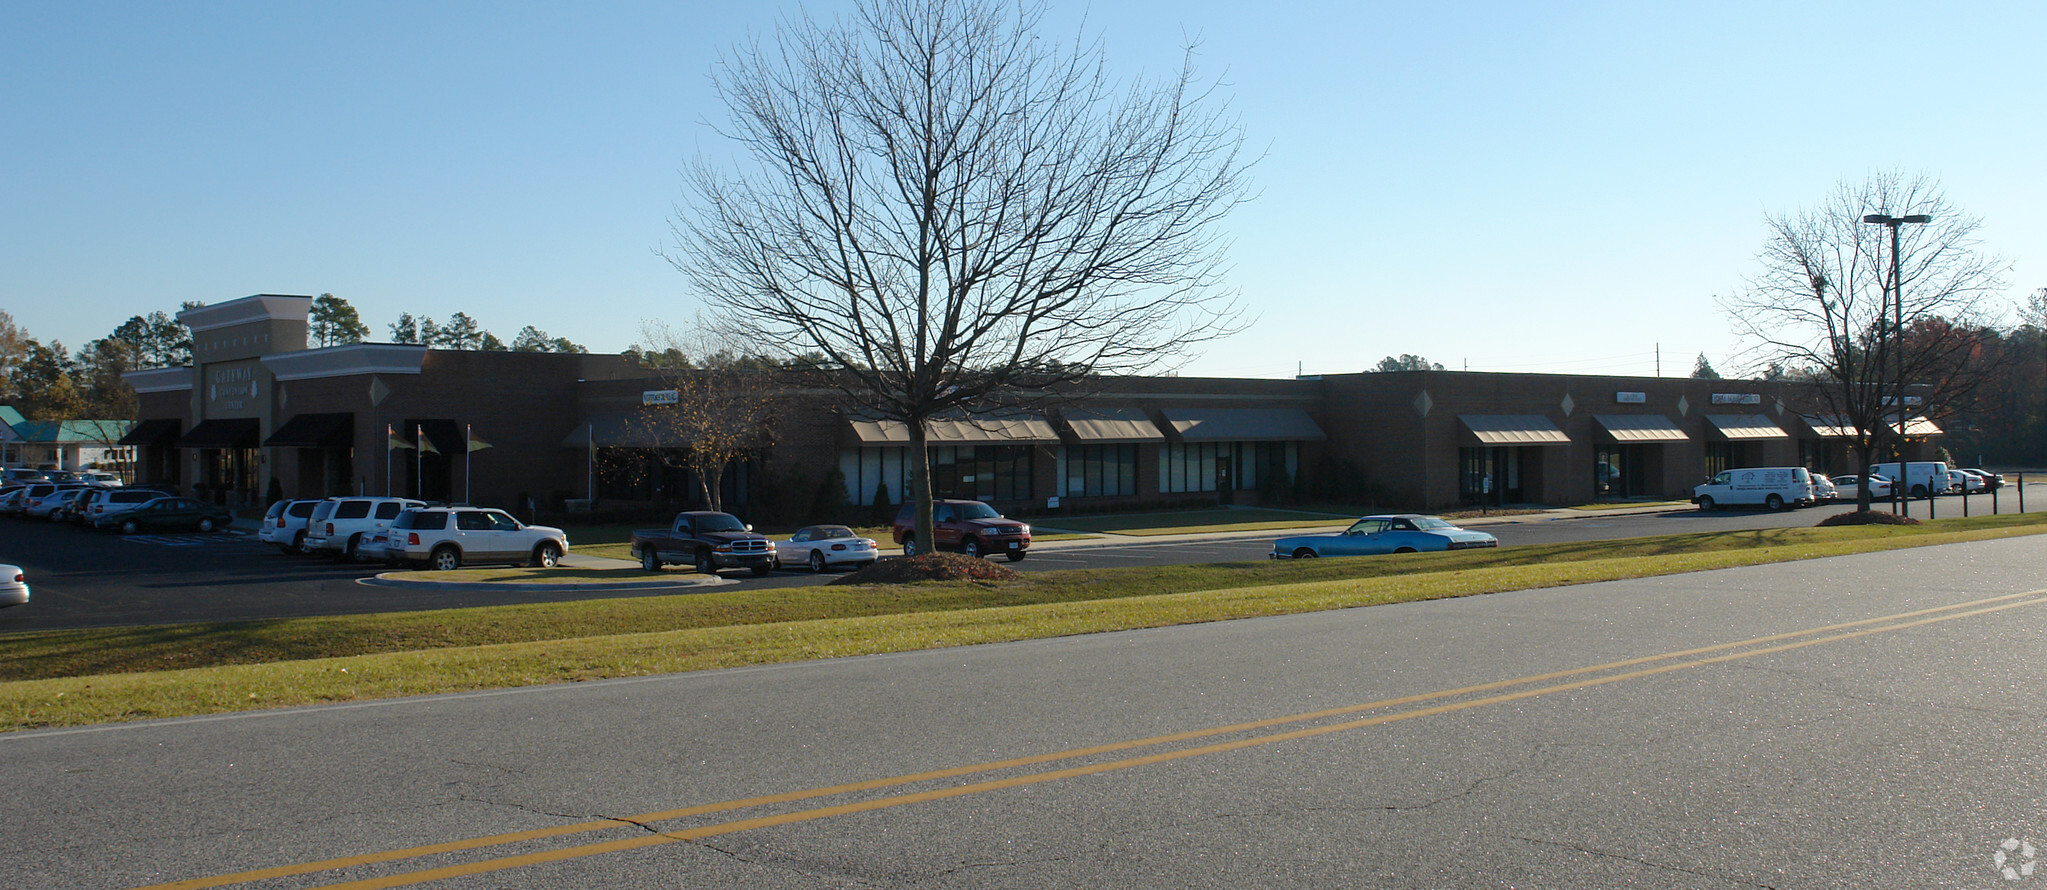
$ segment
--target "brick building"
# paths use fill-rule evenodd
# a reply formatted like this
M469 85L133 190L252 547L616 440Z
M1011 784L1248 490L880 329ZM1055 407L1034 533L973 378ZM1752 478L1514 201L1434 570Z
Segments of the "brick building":
M1796 464L1834 473L1853 469L1841 428L1816 416L1798 386L1782 382L1416 371L1307 377L1289 380L1169 377L1111 378L1042 410L940 420L930 427L933 488L940 495L984 499L1008 510L1242 503L1332 491L1389 508L1436 509L1476 503L1580 503L1603 499L1677 497L1718 468ZM457 351L374 343L306 349L308 296L259 295L187 310L178 317L193 331L195 366L129 373L141 401L139 421L121 444L135 448L138 480L179 485L221 503L260 504L275 491L289 497L387 493L505 505L563 500L609 503L689 503L697 487L687 472L651 458L656 450L689 443L652 441L637 417L661 403L667 386L625 356ZM848 504L901 500L907 477L907 431L899 424L839 410L830 390L791 391L774 419L772 443L725 472L723 498L744 508L766 478L843 479ZM1920 420L1908 457L1924 458L1939 430Z

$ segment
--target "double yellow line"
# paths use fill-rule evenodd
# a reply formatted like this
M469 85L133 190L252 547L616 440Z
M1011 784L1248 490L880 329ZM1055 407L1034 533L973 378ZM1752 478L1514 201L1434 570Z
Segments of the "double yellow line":
M633 836L403 872L324 886L365 890L405 886L929 802L1273 744L1516 701L2047 603L2047 588L1572 669L1223 726L958 767L539 829L152 885L138 890L165 890L221 887L605 831L633 830ZM743 810L756 809L1005 771L1021 771L1014 775L666 831L653 830L655 823ZM1039 771L1028 768L1213 739L1208 743ZM1308 723L1279 733L1260 731Z

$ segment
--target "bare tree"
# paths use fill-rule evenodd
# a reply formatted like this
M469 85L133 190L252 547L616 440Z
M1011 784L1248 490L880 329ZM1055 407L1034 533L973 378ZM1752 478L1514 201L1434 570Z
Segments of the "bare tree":
M1036 34L1043 6L990 0L863 0L848 22L791 19L780 28L778 47L743 46L724 62L716 82L730 115L722 131L750 154L751 168L728 175L701 161L689 175L690 207L677 209L670 260L758 353L822 355L827 380L856 408L908 428L918 540L932 540L926 421L1019 405L1100 375L1154 370L1235 329L1238 308L1222 285L1222 246L1212 225L1248 197L1241 131L1186 61L1171 82L1112 84L1098 42L1056 46Z
M1980 359L1977 339L1955 333L1979 328L1986 298L2002 286L2000 261L1977 252L1979 221L1950 204L1932 179L1888 173L1841 185L1819 208L1766 218L1772 235L1760 255L1762 268L1744 290L1720 302L1740 333L1754 340L1757 361L1811 370L1816 378L1811 390L1820 408L1854 434L1852 445L1866 467L1877 454L1902 446L1897 427L1908 407L1902 378L1926 415L1938 419L1962 407L1991 371ZM1900 227L1896 288L1891 287L1891 239L1886 227L1863 222L1865 215L1929 215L1930 222ZM1860 502L1867 509L1869 488L1864 486Z
M723 512L722 487L727 468L773 446L781 392L769 372L734 358L732 350L717 344L715 336L701 329L686 335L655 322L642 324L642 337L649 345L632 347L659 388L643 394L643 405L626 420L629 439L640 445L646 459L656 465L687 469L694 477L705 504Z

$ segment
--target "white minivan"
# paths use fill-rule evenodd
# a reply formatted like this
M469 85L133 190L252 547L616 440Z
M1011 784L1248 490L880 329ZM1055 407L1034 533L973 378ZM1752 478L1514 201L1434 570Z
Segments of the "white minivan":
M1905 463L1905 472L1901 476L1898 462L1875 463L1870 466L1868 473L1882 475L1903 486L1906 493L1915 498L1948 492L1953 485L1948 466L1943 461L1911 461Z
M1704 483L1695 487L1693 501L1702 511L1735 505L1761 505L1773 511L1795 506L1809 506L1816 501L1815 487L1809 471L1802 467L1765 467L1736 469L1720 472Z

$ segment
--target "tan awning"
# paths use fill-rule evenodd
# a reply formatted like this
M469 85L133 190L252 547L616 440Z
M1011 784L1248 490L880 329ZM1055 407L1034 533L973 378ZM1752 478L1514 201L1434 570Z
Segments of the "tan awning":
M1706 419L1724 437L1731 440L1751 440L1781 438L1790 438L1789 434L1766 415L1756 414L1706 415Z
M1857 426L1842 417L1833 415L1800 417L1819 437L1852 439L1857 437ZM1944 435L1944 431L1925 417L1913 417L1906 421L1906 437L1928 437Z
M1801 419L1821 438L1839 438L1852 439L1857 437L1857 427L1843 417L1836 415L1817 416L1801 415Z
M964 420L931 420L926 423L926 444L1057 444L1059 439L1050 422L1041 416L1018 415L998 418L976 418ZM859 443L870 446L905 445L909 443L908 426L900 421L886 420L849 419L848 423Z
M1615 441L1625 443L1670 443L1689 441L1689 436L1664 414L1628 414L1623 415L1595 415L1595 419Z
M1162 442L1166 438L1159 428L1140 409L1109 409L1105 410L1061 410L1060 418L1072 432L1074 439L1087 443L1135 443Z
M1245 441L1319 441L1325 438L1324 432L1306 412L1297 408L1245 408L1191 409L1176 408L1161 410L1167 425L1184 441L1196 442Z
M1459 415L1459 419L1480 444L1505 446L1514 445L1541 445L1568 444L1572 440L1544 415Z

